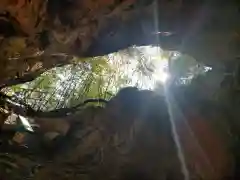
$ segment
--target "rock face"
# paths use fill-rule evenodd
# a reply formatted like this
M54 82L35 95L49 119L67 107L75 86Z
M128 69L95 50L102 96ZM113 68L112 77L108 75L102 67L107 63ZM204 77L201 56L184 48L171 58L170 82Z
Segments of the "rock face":
M105 108L95 108L89 107L81 113L70 117L72 125L68 134L61 147L53 151L54 159L53 163L45 164L43 168L36 174L35 179L74 179L78 178L85 179L111 179L115 180L136 179L146 179L150 180L167 179L180 180L184 179L182 171L183 165L179 157L179 148L174 139L174 134L172 130L172 126L168 112L169 107L164 97L158 95L154 92L146 90L140 91L134 88L123 89L114 97L113 97ZM191 179L218 180L223 179L228 176L231 168L231 163L224 143L218 134L213 129L207 121L194 111L189 112L185 114L184 120L178 115L176 108L173 108L177 130L180 140L187 169Z
M110 37L106 30L101 33L105 35L100 36L96 43L93 43L93 52L100 53L110 44L112 49L109 52L125 47L125 44L133 44L142 45L155 44L159 43L161 47L168 50L176 50L190 55L194 57L199 61L210 63L216 61L230 60L238 57L239 45L239 6L233 3L216 1L209 2L199 1L159 1L157 7L156 5L150 6L146 9L131 16L132 18L127 20L124 27L122 20L109 27L114 32ZM157 35L154 35L157 31L162 32L169 32L173 35L166 36L159 34L159 42L157 40Z
M35 76L49 68L70 63L72 55L79 56L91 56L102 55L122 49L126 48L132 45L159 45L166 50L176 50L193 56L198 60L214 65L219 62L235 59L239 56L240 32L239 3L236 1L230 1L178 0L174 1L160 0L143 0L139 1L131 0L120 1L114 0L64 0L60 2L56 0L42 1L15 0L11 1L4 0L0 2L1 48L0 55L1 59L0 63L1 67L0 81L3 85L8 79L30 75Z
M69 140L65 141L65 146L60 154L55 153L55 160L53 164L49 164L36 175L36 179L53 178L64 179L74 179L78 178L87 179L131 179L136 178L157 179L171 178L176 179L182 179L181 168L177 157L176 148L171 133L171 128L165 103L163 98L150 91L141 91L129 89L120 91L117 96L110 100L106 108L99 111L92 111L91 115L87 115L89 110L84 111L79 115L74 117L73 129L71 129L71 136L68 136Z

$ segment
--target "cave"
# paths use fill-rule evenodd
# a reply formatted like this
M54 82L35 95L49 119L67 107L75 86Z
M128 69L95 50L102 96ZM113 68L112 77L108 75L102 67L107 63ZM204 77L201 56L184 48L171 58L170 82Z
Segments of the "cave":
M13 1L3 0L0 4L0 25L1 29L0 34L1 47L0 54L0 89L11 86L33 81L51 69L73 64L76 58L98 57L123 50L133 46L155 46L167 51L176 51L192 57L198 62L215 69L224 69L223 75L232 76L232 72L239 67L238 63L240 46L240 3L236 0L229 1L219 0L120 0L64 0L60 1L52 0L17 0ZM212 108L214 113L221 112L216 116L211 114L207 119L235 119L231 123L231 128L224 130L234 132L237 138L240 125L237 120L239 116L238 109L239 103L233 104L238 98L238 86L235 94L231 94L232 99L223 103L226 112L212 104L203 92L208 91L207 86L201 84L194 91L178 89L175 95L181 103L185 97L191 96L195 99L189 103L181 104L182 111L192 111L188 117L196 120L197 124L191 124L197 132L198 127L205 127L201 120ZM206 180L219 179L238 179L239 148L236 144L233 149L237 161L233 163L236 169L222 169L222 163L227 166L231 158L225 157L218 161L212 157L217 171L207 169L208 165L206 165ZM221 144L210 130L201 133L199 129L198 135L203 137L201 144L213 144L220 148L215 154L224 154L221 148ZM129 174L128 171L133 167L138 167L136 163L127 168L123 179L139 179L139 175L144 180L144 170L140 164L138 170L133 169ZM173 173L173 179L184 179L181 175ZM51 168L59 172L60 163ZM154 157L150 155L146 162L154 161ZM213 149L208 149L210 154L214 155ZM226 80L223 84L229 85L230 81ZM153 170L157 175L157 171L152 165ZM234 174L225 178L226 174ZM46 177L43 170L43 175L38 177ZM153 128L154 123L148 126ZM202 111L196 111L197 107ZM103 172L108 170L102 168ZM201 157L197 157L200 162ZM166 177L171 178L171 174ZM207 135L212 136L208 139ZM109 156L111 160L111 152ZM84 176L79 176L84 179Z

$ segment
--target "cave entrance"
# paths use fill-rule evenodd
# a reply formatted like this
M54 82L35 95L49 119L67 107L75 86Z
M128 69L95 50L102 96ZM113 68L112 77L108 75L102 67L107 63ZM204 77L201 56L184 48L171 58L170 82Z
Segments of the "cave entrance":
M72 64L61 67L56 67L44 73L33 81L5 88L1 91L11 96L13 95L32 107L36 110L47 111L62 108L71 107L76 105L88 98L99 98L108 99L112 97L120 88L128 86L135 86L141 89L155 90L166 83L173 77L170 76L177 76L181 84L188 84L192 78L197 75L206 72L212 68L204 66L189 56L173 51L163 51L160 47L148 46L142 46L138 47L134 46L127 49L106 55L90 58L74 58L74 63ZM170 59L171 61L171 73L169 70Z

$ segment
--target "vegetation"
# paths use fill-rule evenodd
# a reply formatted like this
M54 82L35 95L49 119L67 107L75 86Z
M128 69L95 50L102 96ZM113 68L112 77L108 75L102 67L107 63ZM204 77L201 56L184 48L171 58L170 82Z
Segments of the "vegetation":
M4 89L2 90L9 95L15 95L26 103L32 106L36 110L48 111L60 108L71 107L76 105L88 98L97 98L110 99L120 88L127 86L136 86L142 89L154 89L157 83L165 83L167 74L168 59L175 53L176 54L172 59L173 63L171 66L171 77L175 77L183 83L186 83L186 79L190 80L197 75L204 71L204 66L198 64L195 60L183 55L178 55L174 52L163 52L163 51L153 47L132 47L126 50L100 57L80 59L75 57L73 61L74 64L54 68L44 73L33 81L22 84L18 84Z

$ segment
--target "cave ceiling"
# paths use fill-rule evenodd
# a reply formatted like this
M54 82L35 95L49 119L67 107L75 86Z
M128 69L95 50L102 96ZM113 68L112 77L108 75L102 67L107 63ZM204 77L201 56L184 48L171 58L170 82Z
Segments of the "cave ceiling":
M103 55L123 49L133 45L141 46L146 45L160 46L165 50L172 50L189 54L201 62L214 65L224 61L230 61L239 57L240 43L240 3L237 1L209 0L211 1L197 0L60 0L1 0L0 5L0 24L1 48L0 55L1 59L0 63L1 67L6 67L0 74L0 80L15 76L16 71L22 71L26 72L28 68L33 71L37 71L42 68L48 69L60 65L72 63L64 58L58 58L59 60L52 59L52 54L64 54L82 57ZM51 56L52 60L44 60L44 58L31 58L43 53L45 58ZM28 67L23 66L24 62L28 62ZM26 57L32 57L27 61ZM36 66L37 63L41 65Z

